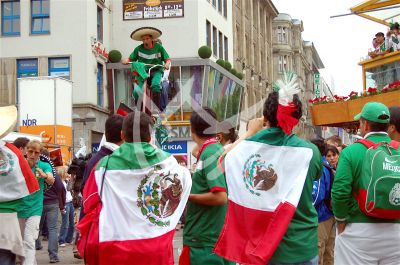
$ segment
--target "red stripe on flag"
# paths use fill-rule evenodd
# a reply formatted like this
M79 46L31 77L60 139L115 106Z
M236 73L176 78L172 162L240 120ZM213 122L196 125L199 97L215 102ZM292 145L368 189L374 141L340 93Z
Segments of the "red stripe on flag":
M40 189L39 184L32 170L27 161L24 157L21 151L11 143L5 143L5 146L8 148L17 156L21 170L27 186L30 195Z
M174 263L172 242L174 237L175 229L174 229L164 235L153 238L143 239L137 240L115 241L100 242L99 249L99 265L124 265L128 264L133 265L173 265Z
M296 209L291 203L282 203L276 208L275 212L271 212L260 210L251 209L237 204L229 200L227 213L224 225L214 250L215 253L225 258L239 263L250 264L266 264L272 256L284 235Z

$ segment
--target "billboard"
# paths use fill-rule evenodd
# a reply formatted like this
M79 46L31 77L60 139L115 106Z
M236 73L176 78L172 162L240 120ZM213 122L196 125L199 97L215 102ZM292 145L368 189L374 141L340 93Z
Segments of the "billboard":
M140 0L123 0L123 20L135 20L150 19L169 18L184 17L184 0L146 0L148 1Z
M72 82L61 78L51 77L40 77L36 78L18 78L18 98L19 120L19 129L21 133L31 134L40 136L44 144L55 145L60 146L63 161L66 162L71 159L72 135Z

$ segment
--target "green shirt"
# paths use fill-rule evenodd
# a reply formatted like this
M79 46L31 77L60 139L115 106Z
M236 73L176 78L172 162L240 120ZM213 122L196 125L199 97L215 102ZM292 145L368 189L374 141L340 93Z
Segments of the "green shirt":
M314 180L320 177L322 170L322 158L318 148L314 145L300 138L293 134L287 135L279 128L270 128L263 130L247 140L252 140L278 146L306 147L312 149L313 153L310 163L302 193L294 215L283 238L274 253L270 261L277 263L296 263L310 260L318 255L318 218L317 213L313 204L312 193Z
M161 44L155 43L153 48L151 49L146 49L143 44L140 45L136 47L129 57L131 61L136 61L141 62L147 64L157 64L162 65L163 63L164 62L170 58L168 54Z
M362 143L354 143L343 150L340 155L337 169L332 188L332 204L335 217L342 219L346 219L346 222L351 223L400 223L400 220L392 219L382 219L370 217L363 213L358 206L357 200L353 194L358 192L360 188L359 183L359 178L361 175L363 162L367 149ZM366 137L374 143L383 142L381 141L390 142L391 140L387 134L373 134Z
M214 247L223 226L227 208L227 204L222 206L211 206L188 202L185 226L183 234L183 244L188 246L197 247ZM217 167L218 159L224 150L221 144L217 143L208 145L202 152L197 165L196 170L192 178L192 183L191 194L201 194L216 190L226 190L226 184L225 175Z
M20 210L18 213L18 218L28 218L32 216L41 216L42 214L43 207L44 187L44 179L39 177L38 180L40 190L23 198L21 203ZM52 171L51 166L47 163L39 160L37 163L38 167L44 171L42 172L48 173L52 173ZM35 167L32 167L32 171L36 176L36 171Z

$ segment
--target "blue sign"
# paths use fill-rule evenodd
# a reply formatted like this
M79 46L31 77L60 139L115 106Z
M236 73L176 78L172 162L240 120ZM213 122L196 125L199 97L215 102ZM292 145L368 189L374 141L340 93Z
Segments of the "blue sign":
M164 151L173 154L187 154L187 141L171 141L173 142L168 142L162 145L161 148Z
M38 76L38 59L21 59L17 60L17 76L20 77Z
M92 153L97 153L99 150L100 143L92 143Z

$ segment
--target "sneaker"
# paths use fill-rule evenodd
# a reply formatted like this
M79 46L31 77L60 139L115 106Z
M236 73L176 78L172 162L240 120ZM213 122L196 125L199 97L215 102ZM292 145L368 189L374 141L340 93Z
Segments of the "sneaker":
M39 246L35 247L36 250L40 250L43 249L43 246Z
M62 243L58 245L61 247L66 247L66 243Z
M53 257L55 258L50 258L50 263L56 263L60 262L59 258L57 257Z

